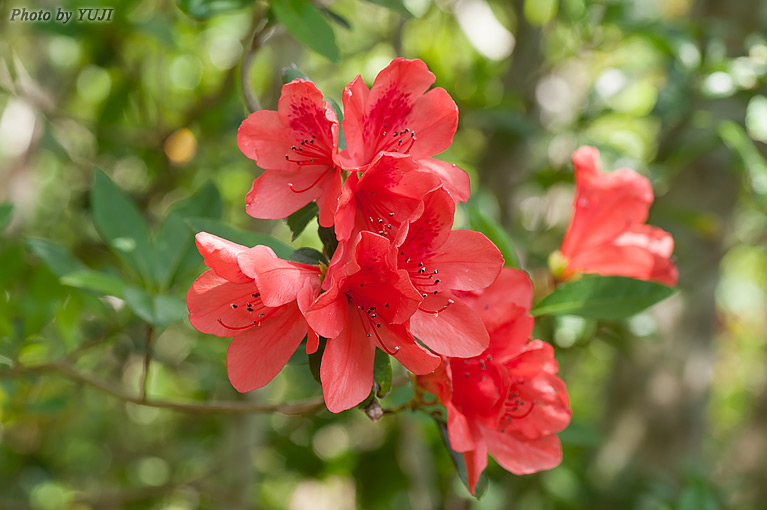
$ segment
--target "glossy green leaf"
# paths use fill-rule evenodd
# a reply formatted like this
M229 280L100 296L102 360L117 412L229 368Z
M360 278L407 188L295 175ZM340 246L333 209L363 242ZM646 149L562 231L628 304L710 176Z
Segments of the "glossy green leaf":
M334 231L334 227L324 227L320 226L318 229L318 235L323 245L323 252L328 260L332 260L333 255L338 245L338 241Z
M14 205L9 202L0 204L0 233L7 227L11 220L13 215L13 211Z
M101 294L110 295L122 298L125 286L124 282L117 277L89 269L82 269L66 274L60 277L61 283L68 286L84 289L91 290Z
M580 279L562 284L535 306L531 313L535 316L548 315L575 315L596 320L619 320L636 314L673 294L676 289L653 282L615 276L585 275Z
M271 5L274 13L279 22L300 42L309 48L336 63L340 61L340 51L332 27L329 22L317 8L309 0L274 0Z
M127 287L124 292L124 296L127 303L134 312L143 320L156 327L163 327L182 320L188 315L186 304L182 298L176 296L151 294L142 289L134 287Z
M444 444L448 451L459 476L464 485L469 489L467 470L463 454L455 451L450 444L446 422L439 420L435 420L440 432ZM487 478L484 471L480 476L475 486L474 498L480 499L487 489Z
M293 64L290 66L282 68L282 78L283 84L287 84L296 79L302 79L312 81L307 74Z
M304 231L306 227L318 214L318 207L315 202L311 202L286 218L287 224L292 233L292 240L295 241L298 236Z
M391 391L392 385L392 371L390 357L389 355L379 349L376 349L374 367L374 380L377 386L376 394L379 398L383 398Z
M139 273L145 282L153 282L153 273L154 261L152 245L147 224L144 218L135 205L121 189L116 186L108 176L99 170L95 170L91 192L91 205L94 223L102 238L113 250L116 254Z
M69 251L62 247L43 239L29 238L27 241L27 245L32 252L39 257L54 274L59 277L81 270L86 270L87 268L84 264L73 256Z
M301 248L294 251L289 258L289 260L296 262L313 265L316 265L320 263L328 264L328 260L325 258L324 254L312 248Z
M498 248L504 258L506 266L519 267L519 261L515 251L513 242L504 228L495 220L485 214L477 208L472 206L468 206L470 227L486 235Z
M175 274L182 271L191 264L186 261L190 258L192 266L198 266L201 259L194 244L194 234L186 225L185 220L191 217L220 218L223 211L222 199L215 184L208 182L187 198L179 201L172 206L167 216L156 233L155 240L155 260L156 278L161 288L166 288L172 281Z
M217 15L223 14L241 9L253 3L248 0L177 0L176 3L181 10L191 17L197 20L205 20Z
M313 353L308 355L310 372L316 381L321 384L320 373L320 369L322 357L327 341L325 338L321 337L320 336L318 349Z
M281 258L287 259L292 253L295 250L287 244L266 234L252 232L237 228L217 220L206 218L190 218L185 221L194 233L203 232L207 232L218 236L233 242L250 247L258 245L266 245L273 249L276 255Z

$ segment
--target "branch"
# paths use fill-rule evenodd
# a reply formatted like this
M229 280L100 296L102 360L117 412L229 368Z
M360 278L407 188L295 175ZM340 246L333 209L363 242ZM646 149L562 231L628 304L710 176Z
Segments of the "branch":
M0 371L0 378L15 378L37 373L52 373L61 375L71 380L85 384L110 395L118 399L138 405L195 414L209 414L218 413L225 414L276 413L291 416L309 414L323 407L324 403L322 396L313 397L302 401L274 404L262 404L234 401L224 401L213 403L188 403L151 399L129 394L117 386L76 370L70 365L63 363L52 363L28 367L19 367L9 370Z
M246 102L251 113L261 109L258 99L253 93L250 81L250 68L258 51L263 44L269 37L272 24L271 20L264 21L264 14L263 9L256 11L254 25L255 27L250 46L242 61L240 79L241 88Z

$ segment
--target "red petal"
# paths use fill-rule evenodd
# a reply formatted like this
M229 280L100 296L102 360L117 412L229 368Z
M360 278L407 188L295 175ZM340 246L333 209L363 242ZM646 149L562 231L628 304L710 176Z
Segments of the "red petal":
M342 334L348 323L349 319L347 315L348 306L346 301L346 297L338 292L338 288L331 288L328 292L322 293L304 313L307 321L312 329L325 338L334 338Z
M466 202L470 197L471 192L469 175L457 165L432 158L424 158L418 160L419 166L419 170L430 173L437 176L442 184L452 197L455 203L462 202Z
M345 327L339 336L329 339L323 354L320 371L324 397L327 408L334 414L351 408L363 401L370 393L373 383L373 369L375 353L375 348L357 328Z
M229 346L227 354L227 371L232 384L239 392L247 392L264 386L272 380L282 369L295 351L307 332L306 324L297 308L294 304L290 309L278 317L273 318L236 335Z
M475 486L481 474L487 466L487 446L481 439L477 443L477 447L475 451L463 453L466 466L469 490L473 494L475 494Z
M256 161L261 168L273 170L296 171L296 165L286 160L285 155L291 153L290 147L295 144L295 138L291 130L285 127L280 120L278 113L274 111L260 110L249 115L242 123L238 131L237 138L238 146L245 156Z
M447 149L451 144L458 125L458 108L446 90L439 88L434 88L421 97L414 105L409 121L410 128L415 131L417 139L410 151L413 157L418 160L438 154Z
M432 296L425 299L418 311L411 318L410 323L411 331L418 339L435 352L445 356L467 358L479 355L488 347L490 339L487 332L478 315L467 305L458 299L437 313L432 312L439 309L444 299L433 299L437 296Z
M417 343L412 336L403 325L389 325L383 322L381 328L376 328L371 339L379 341L385 346L387 351L404 366L409 370L415 374L420 375L428 374L436 370L441 364L441 358L435 355Z
M333 171L329 171L325 168L311 168L307 167L297 172L265 171L262 175L255 179L251 188L246 197L246 212L253 217L264 219L281 219L286 217L322 195L324 187L331 189L336 179Z
M561 445L557 435L549 435L533 440L522 440L508 433L481 426L481 431L490 453L497 462L505 469L517 475L529 474L553 468L560 464L562 457Z
M489 286L496 280L501 271L504 261L499 249L483 234L470 230L457 230L451 232L445 243L429 258L427 271L437 267L439 272L436 277L440 279L442 288L458 290L478 290Z
M351 170L368 163L365 159L366 155L363 131L364 125L365 105L369 95L369 89L359 75L344 88L342 100L344 112L344 118L341 123L348 148L341 152L338 159L344 169Z
M247 247L232 242L214 235L204 232L200 232L195 237L196 244L200 253L204 258L205 264L216 272L219 276L228 280L234 283L248 283L253 281L253 279L244 274L240 269L237 260L237 254L248 249Z
M492 334L497 328L514 320L530 310L532 303L532 297L533 291L530 279L526 272L515 268L505 267L493 284L480 292L460 294L460 297L476 310L479 314L488 331Z
M488 352L492 356L494 361L498 363L502 363L519 355L519 354L529 342L534 326L534 320L532 316L528 315L522 315L497 326L490 335L490 346Z
M318 295L320 284L320 272L318 267L305 264L294 263L278 258L270 247L259 245L242 252L238 256L239 265L247 275L255 280L260 291L262 301L268 306L276 307L296 300L299 291L308 280L315 289Z
M448 432L450 444L454 451L461 452L468 452L476 449L477 446L473 431L466 417L456 409L452 402L449 401L445 403L448 418L447 419Z
M249 284L236 284L216 275L214 271L208 270L196 279L187 293L187 305L190 311L189 321L195 328L204 333L225 337L231 337L243 327L251 326L253 319L252 313L266 313L275 309L258 310L260 312L249 312L243 303L250 302L260 309L264 307L259 299L252 296L259 291L252 279Z

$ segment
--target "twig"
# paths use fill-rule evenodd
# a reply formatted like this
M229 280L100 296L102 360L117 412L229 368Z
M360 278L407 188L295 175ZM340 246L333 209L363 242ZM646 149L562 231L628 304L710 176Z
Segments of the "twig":
M274 404L262 404L234 401L224 401L212 403L187 403L164 400L157 400L129 394L111 383L77 371L72 366L62 363L52 363L28 367L19 367L9 370L0 371L0 378L23 377L30 374L41 373L55 373L97 389L118 399L139 405L182 412L200 414L208 414L219 413L223 414L276 413L291 416L309 414L323 407L323 400L321 396L313 397L303 401Z
M142 371L139 384L140 399L144 401L146 400L147 378L148 380L149 367L151 359L151 345L153 334L153 327L148 324L145 342L145 350Z
M254 33L248 50L244 57L241 65L240 82L244 97L250 111L253 112L261 109L260 104L257 98L253 93L250 81L250 68L257 53L260 48L270 35L269 31L272 26L272 22L268 19L264 20L264 8L258 10L255 16L254 29Z

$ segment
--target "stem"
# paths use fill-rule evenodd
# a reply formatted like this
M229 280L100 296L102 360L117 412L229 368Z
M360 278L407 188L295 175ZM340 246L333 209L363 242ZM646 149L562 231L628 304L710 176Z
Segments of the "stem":
M9 370L0 371L0 379L22 377L30 374L41 373L51 373L63 376L71 380L85 384L110 395L118 399L138 405L195 414L217 414L276 413L291 416L310 414L323 407L324 403L322 396L313 397L302 401L274 404L263 404L235 401L224 401L213 403L190 403L151 399L127 393L117 386L107 381L103 381L90 375L81 373L68 364L56 362L29 367L19 367Z
M250 68L257 53L260 48L270 35L269 31L272 26L272 22L268 19L264 21L265 8L259 8L254 15L254 31L249 48L243 59L241 67L240 82L244 97L250 111L253 112L261 109L259 101L252 91L250 80Z
M146 400L147 380L149 371L149 367L151 359L151 345L153 334L153 328L150 324L147 328L147 331L145 341L145 351L141 376L139 384L140 399L145 402Z

